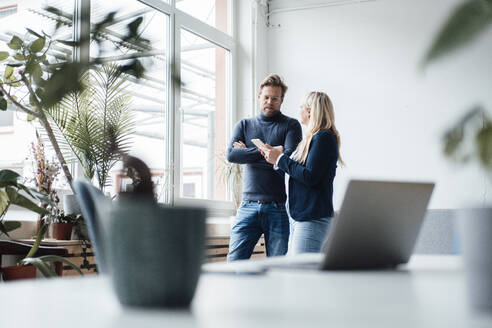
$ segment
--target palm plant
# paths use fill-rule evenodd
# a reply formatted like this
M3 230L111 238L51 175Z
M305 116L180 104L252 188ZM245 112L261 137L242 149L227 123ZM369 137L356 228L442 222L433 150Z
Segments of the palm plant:
M96 176L101 190L108 184L109 172L121 158L122 154L129 151L131 136L134 130L134 119L130 108L131 98L127 90L128 85L117 66L112 64L106 64L87 71L82 78L84 88L80 91L71 92L58 103L47 111L48 116L56 130L55 135L67 159L73 154L82 166L86 177L91 180ZM115 147L120 152L115 152Z

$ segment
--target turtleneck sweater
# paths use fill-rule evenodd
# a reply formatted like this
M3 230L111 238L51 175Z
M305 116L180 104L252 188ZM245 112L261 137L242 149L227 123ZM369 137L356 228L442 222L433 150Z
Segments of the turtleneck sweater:
M250 201L264 201L285 202L286 198L283 173L277 172L273 169L273 165L268 163L263 157L251 140L256 138L261 140L265 143L274 146L282 145L284 148L284 154L288 156L293 152L302 138L302 132L300 124L297 120L284 115L279 111L275 116L266 116L261 112L257 117L244 119L237 123L234 129L232 139L227 150L227 160L232 163L244 164L243 169L243 200ZM247 148L233 148L233 142L243 141Z

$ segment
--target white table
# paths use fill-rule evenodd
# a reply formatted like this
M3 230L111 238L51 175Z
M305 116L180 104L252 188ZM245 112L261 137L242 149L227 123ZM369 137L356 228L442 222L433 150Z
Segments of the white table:
M113 293L108 278L99 277L71 278L0 284L0 327L157 327L161 328L198 327L249 327L406 327L492 327L492 314L479 314L472 311L468 306L460 257L451 256L417 256L412 258L410 264L397 271L324 272L274 269L260 275L202 274L191 310L187 311L129 309L120 306Z

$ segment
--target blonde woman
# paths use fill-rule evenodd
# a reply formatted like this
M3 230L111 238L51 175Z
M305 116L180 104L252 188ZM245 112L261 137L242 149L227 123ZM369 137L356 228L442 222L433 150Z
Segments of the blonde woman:
M290 234L288 248L288 254L294 254L312 252L321 252L322 246L326 239L333 213L333 183L338 162L343 163L339 153L340 141L340 136L335 126L333 105L329 97L324 92L311 92L306 95L300 110L300 120L302 124L307 126L307 134L290 157L284 154L277 148L266 145L262 152L267 162L274 164L274 168L285 172L286 177L287 209L290 220Z

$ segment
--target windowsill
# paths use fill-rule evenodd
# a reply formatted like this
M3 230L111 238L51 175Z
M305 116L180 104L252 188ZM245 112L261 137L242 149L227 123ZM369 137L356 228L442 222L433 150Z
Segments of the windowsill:
M38 217L37 214L21 209L9 209L5 220L21 221L21 227L9 233L11 239L20 239L31 238L36 232L37 221ZM234 217L230 216L231 217L208 217L206 220L206 232L208 237L229 237L230 235L231 224ZM3 234L1 238L6 238Z
M231 226L233 217L208 217L206 221L206 231L207 237L229 237L230 235Z

